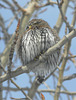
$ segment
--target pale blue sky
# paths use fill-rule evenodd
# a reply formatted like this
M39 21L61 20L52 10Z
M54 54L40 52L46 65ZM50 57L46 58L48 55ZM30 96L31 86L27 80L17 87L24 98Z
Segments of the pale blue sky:
M57 19L58 19L59 11L58 7L57 6L51 7L53 6L50 6L42 8L43 9L47 8L47 11L39 15L38 18L40 18L46 20L52 28L53 28L56 23ZM13 80L21 87L28 87L26 86L30 87L29 80L29 78L27 74L22 74L18 76L17 75L17 80ZM63 85L67 87L66 88L69 90L67 91L76 91L76 79L72 79L71 81L67 81L63 82ZM5 20L5 21L14 16L13 15L10 11L11 10L1 9L0 8L0 13L3 17ZM76 68L73 64L72 62L68 61L66 68L69 66L71 66L70 70L65 72L64 75L64 76L74 74L72 73L76 73ZM76 41L76 39L75 37L72 41L71 48L72 49L70 49L73 54L76 55L76 43L75 45ZM15 19L14 21L10 28L9 33L12 34L13 34L15 30L17 25L17 21ZM69 8L68 9L66 16L68 17L69 24L70 22L71 24L72 16L73 18L72 13L73 10ZM11 92L12 96L13 97L18 98L22 98L25 96L20 92ZM53 84L52 76L45 82L49 85L50 89L55 89L53 88L54 82ZM65 33L65 24L63 24L62 28L61 28L59 36L60 36L61 39L64 35ZM49 93L43 93L45 97L45 100L53 100L52 96L49 95ZM23 7L26 3L26 2L30 0L25 1L27 0L17 0L18 3ZM0 51L1 53L4 49L4 42L2 41L0 41ZM40 85L39 89L45 89L47 88L43 85ZM66 98L67 96L62 94L63 99L61 100L67 100ZM2 84L5 86L7 86L7 81ZM4 91L3 94L5 96L6 91ZM18 63L15 65L19 66L19 60ZM11 87L15 87L12 83L11 86ZM69 4L73 6L73 4L71 3ZM9 23L6 23L6 27L8 24ZM11 2L12 2L12 0L8 0ZM2 36L1 32L0 35L1 36ZM8 99L9 100L10 100L9 96ZM0 1L1 3L3 2L1 1ZM72 100L72 99L73 98L69 99ZM57 85L57 80L56 83ZM55 1L57 0L53 0ZM40 100L40 98L38 99Z

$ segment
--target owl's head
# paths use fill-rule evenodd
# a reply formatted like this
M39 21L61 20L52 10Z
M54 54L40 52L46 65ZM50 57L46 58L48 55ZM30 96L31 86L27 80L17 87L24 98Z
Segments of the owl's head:
M47 22L41 19L31 19L33 20L29 21L27 28L26 26L26 31L27 29L40 28L45 27L46 28L50 28L50 27Z

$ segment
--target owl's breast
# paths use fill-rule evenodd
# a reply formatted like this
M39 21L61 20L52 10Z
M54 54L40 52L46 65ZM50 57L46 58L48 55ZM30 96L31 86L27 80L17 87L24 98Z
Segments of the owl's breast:
M24 65L28 63L33 60L34 60L35 57L40 56L38 55L44 51L44 53L47 49L55 44L54 37L52 33L50 32L51 31L46 28L40 28L42 29L38 29L32 30L32 29L27 32L26 33L22 38L21 47L22 47L21 51L22 50L21 54L22 58L21 60L23 64Z

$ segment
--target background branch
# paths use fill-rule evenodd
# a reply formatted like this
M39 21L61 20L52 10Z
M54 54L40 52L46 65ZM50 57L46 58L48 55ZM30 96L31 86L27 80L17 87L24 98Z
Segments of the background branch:
M37 100L41 100L42 99L41 94L44 96L45 100L49 99L52 100L54 99L57 100L57 99L64 100L62 99L69 100L75 100L75 99L76 91L75 82L76 77L75 73L76 59L76 54L75 45L76 39L73 37L76 37L76 1L74 0L60 0L59 2L51 0L21 0L23 1L17 0L0 0L0 57L1 61L0 68L0 100L16 99L21 100L26 98L27 96L27 99ZM29 20L35 18L43 19L48 22L51 27L55 27L54 28L56 32L62 39L55 45L51 48L50 48L35 61L33 61L28 64L24 66L20 66L22 65L19 59L18 60L18 55L16 55L16 52L13 52L13 56L12 63L13 64L9 65L9 69L11 66L12 70L9 76L7 69L8 62L11 46L15 38L15 34L14 31L18 22L18 19L21 19L19 31L19 38L21 38L21 37L25 31L26 25L28 25ZM62 57L60 62L57 68L57 70L55 70L55 73L51 73L45 80L46 81L41 84L38 84L36 80L34 75L35 74L29 73L32 69L31 68L39 67L36 65L39 64L44 64L45 61L49 55L49 54L62 47ZM68 86L69 84L72 88L71 87L69 92L69 86ZM13 94L17 92L18 96ZM68 81L68 84L68 85L67 85L65 81ZM15 87L11 84L13 83L16 87ZM12 83L8 80L12 80ZM13 45L13 50L15 49ZM19 42L20 41L16 42L19 43ZM12 77L13 79L13 80L11 79ZM55 95L56 97L56 99L55 99ZM50 75L52 74L53 76ZM75 91L75 92L71 92L74 91ZM66 76L65 74L66 72ZM11 78L10 76L11 74ZM11 95L12 93L12 97Z
M64 37L63 38L62 40L61 40L56 44L52 47L47 50L42 56L40 56L38 61L33 61L26 65L27 66L18 67L15 71L11 71L11 76L8 75L10 74L5 74L0 77L0 83L9 79L10 78L14 77L23 73L27 73L32 70L30 69L36 67L37 67L38 64L43 63L44 63L44 62L47 58L48 55L49 57L49 53L50 54L56 50L62 47L65 43L69 41L76 36L76 30L74 30L68 34ZM66 57L66 56L65 55L65 57ZM29 69L29 70L28 71L28 69ZM44 59L45 59L45 60L44 60Z

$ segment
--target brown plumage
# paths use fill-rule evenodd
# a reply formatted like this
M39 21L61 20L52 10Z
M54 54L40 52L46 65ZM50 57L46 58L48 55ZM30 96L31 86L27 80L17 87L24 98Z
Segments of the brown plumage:
M18 42L17 52L20 58L23 65L25 65L36 58L41 54L45 52L46 50L54 45L60 40L58 36L52 28L51 29L47 22L41 19L34 19L30 21L29 22L29 23L27 27L26 26L26 31L21 37L18 41L19 43ZM60 51L61 50L58 50L54 52L50 55L49 55L47 59L44 63L44 65L40 65L38 66L34 69L31 70L37 75L35 76L43 77L47 76L55 70L59 61Z

